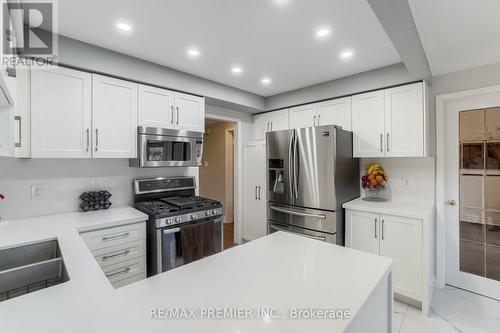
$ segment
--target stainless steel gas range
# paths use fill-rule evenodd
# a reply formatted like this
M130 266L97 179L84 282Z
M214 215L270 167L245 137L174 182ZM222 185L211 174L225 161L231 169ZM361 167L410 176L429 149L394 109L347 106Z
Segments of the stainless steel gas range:
M223 232L222 223L222 216L223 212L221 203L215 200L195 196L195 177L173 177L171 178L163 178L141 179L134 180L134 199L136 208L148 214L149 218L147 225L147 271L149 276L164 272L209 255L222 251Z

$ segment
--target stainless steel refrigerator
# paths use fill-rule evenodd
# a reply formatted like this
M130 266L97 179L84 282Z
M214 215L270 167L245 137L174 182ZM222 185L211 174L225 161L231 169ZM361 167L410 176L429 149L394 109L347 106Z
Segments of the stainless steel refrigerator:
M359 160L353 157L353 148L352 133L335 126L320 126L272 132L267 133L266 142L268 205L268 232L283 231L294 233L332 243L344 246L344 212L342 204L359 196L360 188L359 181Z

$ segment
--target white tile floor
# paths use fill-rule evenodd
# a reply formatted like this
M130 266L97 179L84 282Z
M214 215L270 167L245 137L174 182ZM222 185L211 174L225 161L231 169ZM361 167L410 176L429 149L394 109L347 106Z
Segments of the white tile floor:
M455 333L485 333L500 332L500 302L482 296L449 286L447 286L443 289L435 289L431 306L432 310L429 317L423 316L420 310L397 301L395 301L393 319L393 332L406 333L446 333L450 332Z

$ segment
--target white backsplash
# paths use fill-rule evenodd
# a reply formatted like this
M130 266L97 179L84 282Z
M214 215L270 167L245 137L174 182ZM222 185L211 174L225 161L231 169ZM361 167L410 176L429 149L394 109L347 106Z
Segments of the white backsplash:
M434 202L435 164L434 158L362 158L360 161L360 174L364 175L368 164L372 162L378 163L383 166L388 177L388 189L383 192L382 196L390 200L412 202ZM408 186L403 185L403 177L409 180ZM362 188L361 195L364 196L364 191Z
M94 190L108 190L112 195L110 200L114 206L129 205L133 203L132 182L133 178L168 176L198 176L198 168L179 168L175 167L167 168L148 169L132 168L128 166L128 159L24 159L0 158L0 193L4 194L6 198L0 202L0 216L1 220L79 211L79 196L82 192ZM37 185L40 189L40 198L35 200L31 198L31 185Z

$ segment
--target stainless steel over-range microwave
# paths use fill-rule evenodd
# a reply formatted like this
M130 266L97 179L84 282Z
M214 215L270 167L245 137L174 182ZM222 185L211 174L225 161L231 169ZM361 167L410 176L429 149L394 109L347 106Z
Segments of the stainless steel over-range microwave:
M203 144L203 133L187 131L138 126L138 157L134 159L130 159L130 166L137 167L150 167L191 166L200 166L202 162Z

